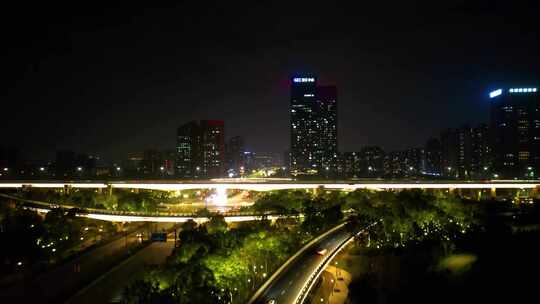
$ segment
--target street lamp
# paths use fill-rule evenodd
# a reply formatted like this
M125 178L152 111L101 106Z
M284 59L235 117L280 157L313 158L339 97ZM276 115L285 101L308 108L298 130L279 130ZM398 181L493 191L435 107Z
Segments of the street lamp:
M82 167L77 167L77 171L80 171L78 172L82 171Z

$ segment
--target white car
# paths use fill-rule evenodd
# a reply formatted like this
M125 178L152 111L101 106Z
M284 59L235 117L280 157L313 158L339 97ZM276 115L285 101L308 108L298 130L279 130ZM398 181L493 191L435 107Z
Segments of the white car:
M326 255L327 251L327 249L325 248L321 248L323 249L318 249L317 252L317 254L322 256Z

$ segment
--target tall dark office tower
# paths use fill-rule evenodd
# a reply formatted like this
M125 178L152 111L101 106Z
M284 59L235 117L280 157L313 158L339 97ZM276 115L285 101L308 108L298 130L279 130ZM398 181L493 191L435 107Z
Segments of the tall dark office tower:
M183 178L190 178L197 177L199 171L200 173L200 139L200 129L198 124L196 121L192 121L183 125L178 128L177 137L177 147L176 151L177 155L176 160L176 176Z
M472 130L470 126L465 125L460 128L456 130L457 154L457 177L463 179L467 179L471 177L472 150Z
M203 120L199 123L193 121L181 126L178 130L176 151L177 155L176 160L176 173L178 177L187 178L207 178L220 177L224 175L225 167L224 127L224 122L220 120Z
M495 177L512 178L530 178L538 176L538 170L540 170L540 98L536 87L520 87L518 88L503 88L492 91L489 95L491 99L491 117L490 122L492 134L492 142L494 161L493 173Z
M447 129L441 133L441 171L442 176L449 178L456 178L458 175L457 164L458 166L458 153L457 132L452 129Z
M480 124L472 130L472 134L471 138L472 142L471 173L473 178L489 178L491 175L491 150L489 140L489 129L487 124Z
M425 174L430 175L437 176L441 176L441 153L442 155L441 146L441 141L436 138L430 138L427 142L425 148Z
M226 156L227 170L232 176L239 175L241 171L245 170L245 154L245 150L244 141L243 137L239 136L234 136L227 141L226 148Z
M201 141L202 167L201 165L202 176L211 178L223 176L225 171L225 156L224 133L224 121L218 120L203 120L200 122L201 132Z
M316 155L317 159L320 163L319 169L320 168L325 171L329 171L333 174L337 171L338 155L337 128L337 88L334 86L318 86L316 89L316 94L319 110L319 142L317 145L317 153L320 155Z
M302 77L293 77L291 81L291 101L290 105L291 117L291 156L290 160L291 174L296 175L316 175L327 176L336 172L338 156L337 149L337 91L335 87L317 87L316 82L316 78L311 76L304 76Z

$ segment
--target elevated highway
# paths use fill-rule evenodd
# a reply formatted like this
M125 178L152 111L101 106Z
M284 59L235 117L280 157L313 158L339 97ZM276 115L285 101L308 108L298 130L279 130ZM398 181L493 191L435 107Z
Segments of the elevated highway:
M218 180L176 181L167 180L145 181L141 180L121 181L104 181L100 182L94 181L0 181L0 189L33 188L67 188L90 189L139 189L169 191L175 191L195 189L230 189L260 191L265 191L295 189L312 189L323 188L331 190L345 190L368 189L380 190L391 189L512 189L537 189L540 185L540 180L527 181L501 180L477 181L391 181L381 180L359 181L339 181L333 182L329 181L313 182L286 180L263 180L235 179L222 179Z
M301 249L278 269L257 291L249 301L248 304L263 304L268 303L274 300L276 304L281 303L288 303L299 304L303 303L315 283L326 267L339 252L350 242L355 239L353 237L365 229L360 230L355 233L350 232L345 228L345 224L340 224L313 240ZM321 249L325 250L324 254L320 254Z

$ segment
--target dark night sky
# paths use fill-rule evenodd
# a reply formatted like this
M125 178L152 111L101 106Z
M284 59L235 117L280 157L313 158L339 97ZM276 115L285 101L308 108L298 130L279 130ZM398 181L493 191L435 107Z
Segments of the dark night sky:
M339 147L342 152L356 150L365 145L380 145L386 149L398 149L422 145L429 136L437 135L443 128L488 121L489 100L485 97L488 89L507 84L539 85L540 43L538 20L540 5L522 1L402 1L398 7L388 0L379 5L347 6L313 1L293 5L291 1L271 5L233 6L227 1L220 6L212 6L205 1L206 5L184 4L159 8L137 6L109 8L77 6L3 6L1 16L3 51L2 70L4 75L0 127L3 145L21 148L36 157L50 156L59 147L117 158L126 153L151 148L174 148L176 127L192 119L225 119L227 136L244 135L248 146L255 151L284 151L289 145L289 95L287 81L289 74L304 71L318 74L322 83L338 86L339 118Z

